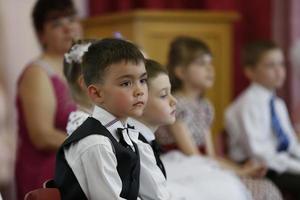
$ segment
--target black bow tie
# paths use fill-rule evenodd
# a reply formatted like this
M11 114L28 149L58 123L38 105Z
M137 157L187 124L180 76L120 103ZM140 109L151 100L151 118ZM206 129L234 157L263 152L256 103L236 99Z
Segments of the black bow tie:
M123 134L125 134L122 132L126 131L125 135L126 134L128 134L128 128L117 128L117 131L116 132L119 137L119 143L123 146L127 148L130 148L131 150L131 146L125 141Z

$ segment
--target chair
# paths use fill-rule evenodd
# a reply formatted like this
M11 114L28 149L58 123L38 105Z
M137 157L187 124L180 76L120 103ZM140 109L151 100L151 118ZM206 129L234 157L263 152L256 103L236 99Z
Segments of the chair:
M61 200L60 193L58 189L56 188L40 188L35 190L34 190L27 193L24 199L25 200Z
M43 183L43 188L56 188L56 187L55 183L53 179L50 179L46 181Z

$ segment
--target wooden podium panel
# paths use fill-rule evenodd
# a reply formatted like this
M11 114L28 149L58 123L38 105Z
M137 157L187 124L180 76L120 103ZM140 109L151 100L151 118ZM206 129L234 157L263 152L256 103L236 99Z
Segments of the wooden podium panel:
M233 41L232 43L233 33L232 26L233 22L239 18L238 14L230 12L184 11L151 11L137 10L131 12L105 15L87 19L83 23L86 38L97 38L112 37L115 32L120 32L125 38L134 42L144 49L148 56L166 65L168 51L170 42L177 36L184 35L201 39L206 42L211 49L213 53L216 76L215 85L207 94L215 106L215 120L213 128L214 133L220 132L223 128L223 113L226 107L232 98L232 51Z

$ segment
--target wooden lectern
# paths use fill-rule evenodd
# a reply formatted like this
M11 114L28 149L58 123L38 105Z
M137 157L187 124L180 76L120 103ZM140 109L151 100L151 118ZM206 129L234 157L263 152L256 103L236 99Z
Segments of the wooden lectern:
M213 53L216 76L215 86L207 94L215 106L215 120L213 128L214 133L220 132L223 128L223 113L226 107L230 103L232 96L232 63L233 53L232 55L233 43L232 41L233 33L232 25L239 17L237 13L229 12L186 11L163 11L138 10L130 12L105 15L87 19L83 23L86 38L96 38L113 37L115 32L120 32L123 37L136 43L143 49L149 57L162 63L166 64L168 48L170 43L176 36L183 35L190 36L204 40L209 46Z

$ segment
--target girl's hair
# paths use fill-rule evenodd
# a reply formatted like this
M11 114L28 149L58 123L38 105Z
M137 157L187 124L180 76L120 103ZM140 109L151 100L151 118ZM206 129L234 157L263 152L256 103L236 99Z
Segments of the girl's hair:
M182 84L181 80L176 77L175 72L175 68L178 67L185 67L189 66L192 62L200 56L207 54L211 55L211 52L208 46L202 41L198 39L190 37L185 36L182 36L175 38L171 43L169 52L168 57L167 69L168 69L170 79L172 87L172 90L175 91L181 88Z
M79 40L74 42L69 50L65 55L63 63L63 69L64 77L65 75L67 81L73 98L76 102L77 103L83 105L88 105L89 101L86 95L82 89L78 82L79 78L82 74L82 66L83 68L81 61L83 54L86 52L89 45L98 40L92 39L85 39L83 40ZM80 48L86 48L85 50L83 49L80 50ZM77 51L82 51L80 52Z
M156 78L159 74L163 74L162 73L167 75L168 74L166 70L165 70L161 64L156 61L150 59L146 59L145 62L145 66L147 73L148 77L148 81L149 80Z
M123 62L131 62L135 64L139 64L140 62L144 62L144 57L140 50L132 43L121 39L109 38L105 38L93 43L89 48L87 53L84 54L82 63L84 66L83 70L84 80L87 86L91 84L104 82L105 77L105 73L108 68L112 67L112 65L118 63Z
M64 16L70 16L76 14L76 10L72 1L73 0L37 0L34 6L32 13L33 24L36 32L39 34L39 33L43 32L43 30L45 22Z

